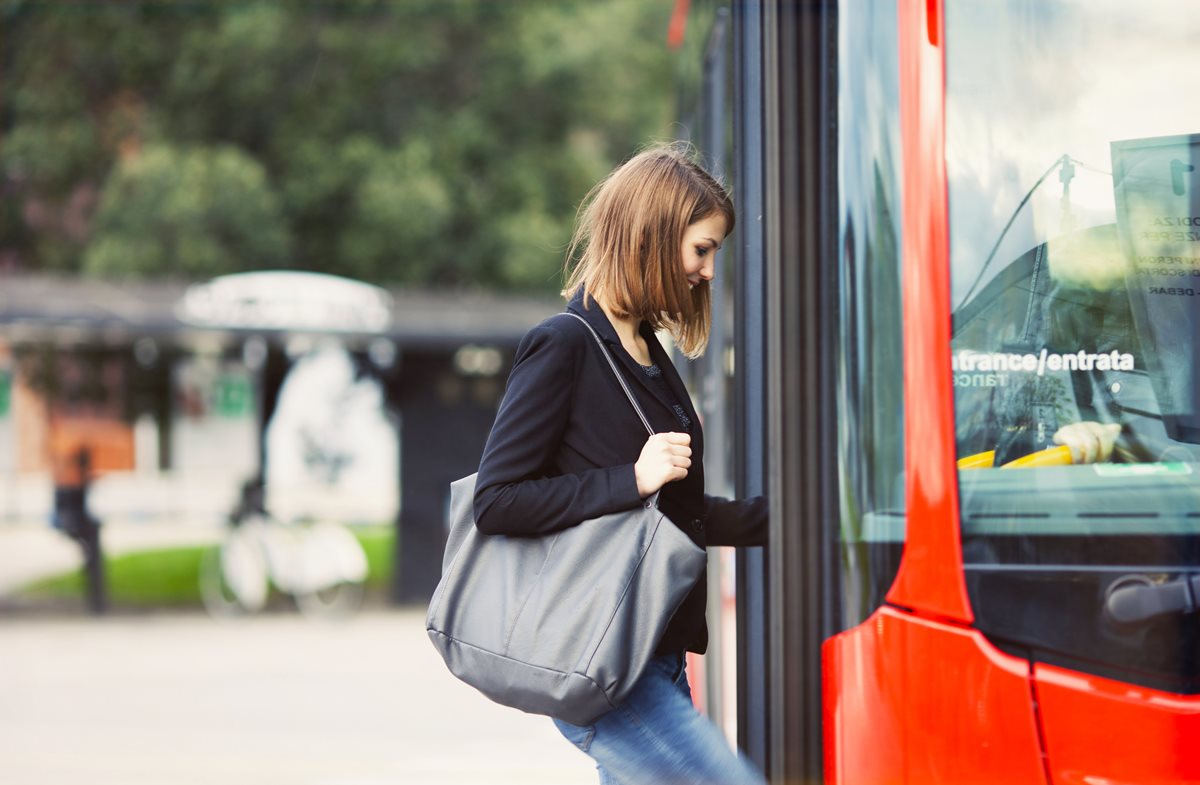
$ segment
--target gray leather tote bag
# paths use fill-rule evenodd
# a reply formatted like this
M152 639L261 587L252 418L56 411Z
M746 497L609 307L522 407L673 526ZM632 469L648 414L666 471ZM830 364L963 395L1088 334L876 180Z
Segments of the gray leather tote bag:
M536 538L481 534L474 525L473 500L476 479L474 474L451 484L451 526L440 580L427 611L427 632L453 674L495 701L527 712L548 715L578 725L587 725L621 701L638 681L669 621L706 566L706 554L657 509L657 493L636 509L598 517L554 534ZM590 326L582 318L649 433L654 433L605 347Z

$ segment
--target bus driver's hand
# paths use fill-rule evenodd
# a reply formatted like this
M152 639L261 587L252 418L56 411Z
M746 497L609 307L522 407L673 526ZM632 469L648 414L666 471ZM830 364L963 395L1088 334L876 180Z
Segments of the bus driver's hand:
M691 463L690 434L669 432L656 434L648 438L634 467L638 491L642 498L649 497L667 483L685 478Z
M1079 464L1107 461L1111 455L1115 441L1121 430L1120 424L1103 424L1091 421L1083 421L1062 427L1053 435L1053 441L1058 444L1067 446L1071 451L1073 462Z

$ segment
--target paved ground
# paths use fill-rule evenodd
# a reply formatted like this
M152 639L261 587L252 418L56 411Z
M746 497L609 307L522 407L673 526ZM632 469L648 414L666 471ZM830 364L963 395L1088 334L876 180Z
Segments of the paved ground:
M450 676L425 636L422 612L374 610L339 625L311 623L293 613L277 613L250 620L218 623L201 614L120 616L97 619L61 614L54 617L0 616L0 781L17 785L483 785L571 785L596 782L591 762L564 741L548 720L496 706Z

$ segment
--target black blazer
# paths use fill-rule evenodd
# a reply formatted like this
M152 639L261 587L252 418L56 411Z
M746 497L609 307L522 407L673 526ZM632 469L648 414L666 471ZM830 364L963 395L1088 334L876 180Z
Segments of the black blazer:
M634 508L641 503L633 467L649 436L587 329L574 318L560 313L532 328L519 345L503 399L481 460L474 501L477 528L486 534L539 535L564 529L600 515ZM600 336L656 432L684 430L671 405L680 403L691 422L692 465L685 479L665 485L659 495L659 508L698 545L762 546L766 540L768 509L763 497L734 502L704 494L703 437L698 417L680 377L651 329L643 323L641 333L672 394L670 401L624 348L606 315L593 300L586 309L579 294L568 305L568 310L583 317ZM703 575L673 617L656 651L661 654L688 650L703 653L707 647L706 581Z

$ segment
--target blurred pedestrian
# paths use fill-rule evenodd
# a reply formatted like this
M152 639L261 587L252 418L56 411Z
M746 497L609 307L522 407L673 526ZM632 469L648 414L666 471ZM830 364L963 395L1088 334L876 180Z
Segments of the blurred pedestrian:
M83 444L56 457L54 468L54 509L52 517L52 525L77 542L82 550L87 605L89 612L95 615L105 614L109 605L104 570L104 557L101 540L101 522L89 511L88 496L93 477L91 445Z
M716 253L734 227L735 216L729 193L679 145L648 148L616 169L588 195L568 254L567 311L583 318L599 336L656 433L649 437L585 326L566 314L552 317L533 328L519 345L506 391L481 461L475 493L475 524L484 534L545 535L605 514L636 508L658 491L658 508L698 545L759 546L766 541L768 507L762 496L737 502L704 494L703 437L698 414L656 331L665 330L684 354L693 359L705 350L711 322L710 295ZM670 620L647 668L625 700L587 727L554 720L562 734L596 761L601 785L764 783L763 777L731 749L718 729L692 706L686 668L685 652L703 653L707 647L706 582L702 575Z

